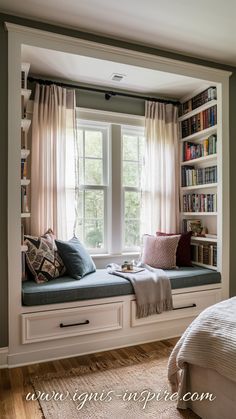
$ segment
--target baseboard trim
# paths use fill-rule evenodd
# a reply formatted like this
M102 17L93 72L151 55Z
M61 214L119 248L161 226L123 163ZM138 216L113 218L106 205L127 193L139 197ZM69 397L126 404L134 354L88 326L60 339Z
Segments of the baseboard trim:
M2 347L4 348L0 348L0 369L7 368L8 366L8 347Z

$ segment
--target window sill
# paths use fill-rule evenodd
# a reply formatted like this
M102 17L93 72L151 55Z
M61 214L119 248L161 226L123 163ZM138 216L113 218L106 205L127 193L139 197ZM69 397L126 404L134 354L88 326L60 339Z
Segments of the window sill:
M118 254L98 254L100 253L94 254L89 255L94 259L111 259L123 258L127 256L130 257L138 257L140 254L140 252L136 252L138 251L134 252L126 252Z

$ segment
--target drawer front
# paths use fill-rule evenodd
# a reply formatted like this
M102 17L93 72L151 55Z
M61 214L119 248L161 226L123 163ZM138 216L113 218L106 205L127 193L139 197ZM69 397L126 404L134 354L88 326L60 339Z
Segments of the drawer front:
M115 302L117 303L112 303L61 310L48 311L36 313L22 314L22 344L56 339L74 336L78 336L91 334L119 329L123 327L123 302Z
M169 311L158 314L153 315L140 319L136 318L136 301L131 301L131 327L140 326L146 324L158 323L159 322L178 319L197 316L200 312L209 306L213 305L221 300L221 290L207 290L209 291L194 292L190 293L180 294L173 295L173 302L174 310Z

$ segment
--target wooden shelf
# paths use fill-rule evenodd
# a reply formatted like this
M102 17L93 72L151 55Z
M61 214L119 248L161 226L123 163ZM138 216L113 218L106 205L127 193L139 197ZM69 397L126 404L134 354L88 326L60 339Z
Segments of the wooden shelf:
M181 215L186 216L217 216L217 212L181 212Z
M29 99L31 94L31 90L27 89L21 89L21 95L24 96L24 107L26 107L26 105Z
M215 238L199 237L191 237L191 241L196 242L206 242L217 243L217 237Z
M21 186L26 186L30 184L30 180L28 179L21 179Z
M25 159L29 156L30 152L30 150L26 149L21 149L21 159Z
M181 187L182 192L183 191L188 191L200 189L215 188L216 188L218 184L216 183L208 183L210 184L195 185L183 187Z
M212 265L209 265L198 262L192 261L192 265L193 264L197 266L203 267L209 269L211 269L217 271L217 267Z
M191 165L208 162L214 160L212 161L217 160L217 154L213 154L209 155L194 159L186 161L181 162L181 166L190 165Z
M213 126L208 128L204 130L197 132L186 137L180 139L181 142L187 141L191 141L198 140L198 141L206 139L209 136L215 133L216 133L217 129L217 125L215 125Z
M178 121L181 122L187 119L188 119L193 116L196 115L201 112L215 105L217 105L217 100L212 100L199 107L178 118Z
M29 128L31 124L31 120L27 119L28 118L25 118L21 119L21 129L22 127L24 132L28 132Z
M21 252L26 252L28 249L27 245L21 245Z
M31 215L32 214L28 212L26 213L21 213L21 218L29 218Z

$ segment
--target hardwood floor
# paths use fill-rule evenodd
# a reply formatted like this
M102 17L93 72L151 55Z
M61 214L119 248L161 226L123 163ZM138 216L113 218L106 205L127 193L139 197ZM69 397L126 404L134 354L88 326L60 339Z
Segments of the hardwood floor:
M69 369L78 367L82 365L89 365L98 361L122 359L131 357L131 356L149 353L153 351L161 351L165 350L168 356L178 339L172 339L168 340L155 342L109 351L83 356L31 365L27 366L0 370L0 419L41 419L44 417L37 402L26 401L25 397L28 392L32 392L33 388L29 383L30 377L37 375L41 375L52 372L62 371L68 371Z

